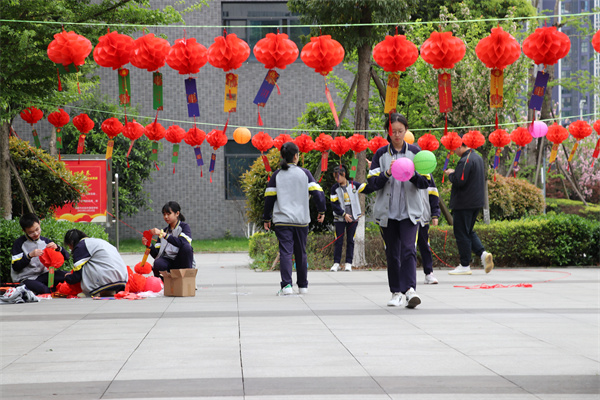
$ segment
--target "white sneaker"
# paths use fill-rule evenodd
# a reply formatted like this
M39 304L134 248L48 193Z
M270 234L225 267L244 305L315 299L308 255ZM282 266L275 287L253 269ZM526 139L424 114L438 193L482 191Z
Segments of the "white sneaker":
M352 264L350 263L346 263L345 266L345 271L352 271Z
M427 284L438 284L438 280L434 277L433 273L432 273L425 275L425 279L424 283Z
M482 264L486 273L489 273L494 267L493 257L491 253L484 251L481 256L481 258Z
M278 296L283 296L292 295L293 293L293 289L291 285L289 284L284 287L280 289L277 293Z
M472 273L470 266L465 266L459 265L454 269L448 272L448 274L453 275L471 275Z
M421 303L421 299L413 288L410 288L405 294L407 299L406 306L408 308L414 308Z
M400 306L403 297L402 293L394 293L393 292L392 297L387 303L387 306L391 306L396 307Z
M337 272L338 271L340 266L339 263L334 263L330 270L330 271L335 272Z
M306 287L304 288L299 288L299 294L307 294L308 292L308 288Z

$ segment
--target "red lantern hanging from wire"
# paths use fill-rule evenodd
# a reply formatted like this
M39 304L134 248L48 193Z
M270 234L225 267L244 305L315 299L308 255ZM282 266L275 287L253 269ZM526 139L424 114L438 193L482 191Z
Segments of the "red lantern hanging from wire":
M204 141L206 137L206 133L202 130L195 126L188 130L184 140L186 143L194 148L195 155L197 163L197 166L201 168L201 178L203 175L202 167L204 164L201 149L201 145Z
M515 177L518 170L518 162L520 158L523 147L530 143L532 141L533 137L528 129L523 127L519 127L511 132L510 137L513 142L519 147L516 153L513 163L513 172Z
M451 69L463 58L466 52L466 46L462 40L452 35L452 32L436 32L434 31L421 47L420 51L421 57L424 61L432 65L434 69ZM444 136L447 132L447 113L452 110L452 100L451 77L449 73L441 71L438 75L439 108L441 113L445 114L445 125Z
M553 143L549 161L549 165L548 172L551 168L556 159L559 146L562 142L568 138L569 134L568 130L555 122L554 124L548 127L548 131L546 135L546 138Z
M348 138L348 142L350 145L350 149L354 152L354 156L352 159L350 166L349 177L353 180L356 176L358 165L358 154L366 150L369 146L369 142L363 135L359 134L354 134Z
M145 130L144 126L134 120L128 122L126 118L126 122L122 131L123 135L131 141L128 151L126 155L127 164L127 168L129 168L129 163L128 159L136 139L138 139L145 134Z
M323 36L311 37L309 42L303 48L300 55L303 62L309 67L313 69L318 73L324 76L325 84L325 93L335 121L339 128L339 120L331 94L328 88L326 76L331 72L334 67L344 60L345 52L341 44L335 40L329 35L321 35Z
M429 133L422 135L417 141L418 146L423 150L427 150L432 152L436 151L439 147L440 144L438 140L433 134Z
M56 128L56 147L59 153L59 161L61 160L60 151L63 147L62 138L62 127L66 125L70 120L70 116L61 107L58 111L53 112L49 114L47 118L50 123Z
M288 142L292 142L294 140L293 139L290 135L286 134L280 134L274 139L273 140L273 146L275 147L280 151L283 144Z
M384 71L389 72L388 77L384 113L396 113L399 82L400 76L398 72L400 71L404 72L409 67L415 63L419 55L417 47L403 35L398 35L396 27L396 36L388 36L373 48L373 57L376 63L383 68Z
M280 94L279 86L277 85L277 81L280 75L274 68L284 69L298 58L299 51L297 45L293 41L289 39L287 34L280 34L278 29L277 34L271 33L267 33L265 38L259 40L253 48L253 52L258 62L262 63L268 71L253 102L258 107L258 125L263 127L263 122L260 113L260 107L264 108L274 87L277 86L278 94Z
M43 112L39 109L32 106L27 108L20 112L20 115L23 120L31 125L32 129L32 134L34 138L34 141L36 148L41 148L40 138L39 140L38 134L34 126L37 122L43 118Z
M599 136L592 157L592 163L591 165L593 168L595 160L597 159L600 154L600 138ZM593 125L593 128L597 133L600 137L600 118L598 121L597 119Z
M172 163L174 164L173 169L173 173L175 173L175 166L178 162L180 143L185 137L187 133L185 130L177 125L172 125L167 128L165 135L165 139L173 144L172 157Z
M485 138L481 132L476 130L472 130L474 131L469 131L465 134L463 135L462 140L465 145L470 148L475 149L485 144Z
M302 160L302 166L304 166L304 155L314 149L315 144L311 136L310 136L306 134L302 134L296 138L295 137L294 142L298 147L301 154Z
M494 181L496 181L495 173L499 165L499 160L502 150L506 145L510 144L511 140L510 136L506 130L502 129L497 129L489 135L489 140L496 149L495 153L493 166L494 170Z
M331 144L331 149L334 153L340 157L340 166L342 163L342 156L347 152L350 150L350 143L349 143L347 138L343 136L336 136Z
M252 137L251 141L252 145L256 148L261 152L261 156L265 169L268 173L272 171L267 157L264 153L273 147L273 140L270 135L263 132L259 132Z
M129 69L123 68L130 60L130 56L134 43L134 39L128 35L120 34L116 31L110 32L109 29L107 34L99 37L99 43L94 47L93 56L97 64L103 67L111 68L118 71L119 95L119 99L120 105L125 107L131 103L131 90L129 73Z
M155 119L153 123L146 125L144 134L147 138L152 141L152 153L150 158L155 164L156 169L159 170L158 163L158 143L161 139L165 137L166 131L164 127Z
M85 142L86 134L90 132L95 126L94 122L90 119L88 115L83 113L73 118L73 124L77 129L80 133L77 150L77 154L82 154L85 150Z
M443 171L447 169L451 155L455 153L453 152L462 145L462 139L457 132L451 131L444 135L440 140L442 144L448 151L448 153L444 164ZM442 184L444 182L445 173L442 177Z
M600 53L600 29L593 35L592 40L592 45L596 52Z
M224 132L224 131L214 129L207 134L206 140L213 149L211 156L211 160L209 168L210 176L210 181L212 184L212 174L215 170L216 156L216 151L221 147L227 144L228 139Z
M381 136L376 136L369 140L369 141L368 147L371 151L374 155L381 147L387 146L389 143L386 139Z
M107 135L109 139L107 144L107 148L105 158L108 160L112 158L113 151L114 147L114 138L122 132L124 127L122 123L116 118L112 117L105 120L101 125L101 130Z
M333 138L329 135L324 133L320 133L320 134L315 140L315 150L321 152L321 172L327 171L328 167L328 153L331 148L331 144L333 143Z
M571 134L576 140L576 142L568 158L567 168L569 168L569 164L572 160L577 149L580 141L581 140L591 135L593 131L592 127L587 122L582 120L579 120L574 122L569 125L568 129Z
M90 41L83 36L79 35L72 31L68 32L63 29L61 32L54 35L54 40L48 45L47 52L49 59L56 64L58 80L58 90L62 92L62 86L60 78L60 74L74 73L79 71L78 67L84 64L86 58L92 50L92 45ZM78 91L80 92L78 81Z

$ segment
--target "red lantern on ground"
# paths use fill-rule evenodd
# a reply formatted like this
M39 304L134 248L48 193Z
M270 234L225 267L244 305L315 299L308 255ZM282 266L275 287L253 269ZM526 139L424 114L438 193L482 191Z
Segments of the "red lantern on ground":
M256 148L261 152L261 157L264 165L267 172L271 172L270 164L269 163L267 157L264 153L273 147L273 140L270 135L263 132L259 132L251 138L252 145Z
M463 135L462 140L465 145L470 148L475 149L485 144L485 138L481 133L480 131L469 131L465 134Z
M321 35L323 36L311 37L310 42L304 46L301 52L301 59L306 65L325 77L331 72L334 67L344 60L345 52L341 44L335 40L329 35ZM339 120L331 94L327 86L326 77L325 80L325 93L335 121L339 128Z
M145 128L140 124L134 120L129 122L128 123L127 119L122 132L126 138L130 139L131 143L126 156L127 164L128 169L129 166L128 158L130 154L135 141L141 137L145 132Z
M27 108L20 112L20 115L23 120L31 125L32 129L32 134L34 138L34 142L37 148L41 148L41 144L36 130L33 125L43 118L43 112L39 109L32 106Z
M177 125L173 125L166 129L165 135L165 139L173 144L172 159L172 163L174 164L173 173L175 173L175 164L177 164L178 160L179 153L180 143L185 137L187 133L185 130Z
M331 144L331 149L334 153L340 157L340 164L342 163L342 159L341 158L346 152L350 150L350 144L345 136L336 136Z
M386 146L390 143L386 140L386 139L381 136L376 136L369 140L368 148L374 153L376 153L379 148Z
M591 166L593 167L595 161L598 157L600 153L600 137L599 138L596 144L592 157L593 157ZM596 120L594 124L593 123L593 128L597 133L600 136L600 119Z
M417 143L419 147L423 150L427 150L432 152L438 149L440 144L438 140L433 134L429 133L425 134L418 139Z
M70 116L61 108L57 111L53 112L48 115L48 120L56 129L56 147L59 152L59 161L61 158L59 150L63 148L62 139L62 135L61 130L63 126L67 124L70 120Z
M201 145L206 137L206 133L202 130L194 126L189 130L184 138L184 140L186 143L194 148L198 168L201 167L201 178L203 175L202 167L204 164L201 151Z
M447 168L449 163L450 157L454 152L458 148L462 145L462 138L455 132L451 131L444 135L440 140L442 144L448 151L448 152L443 169L444 172ZM445 174L442 177L442 184L444 181Z
M83 36L79 35L72 31L68 32L63 29L63 31L54 35L54 40L48 45L47 54L51 61L57 64L58 86L58 90L62 91L62 85L60 79L60 72L67 73L78 72L78 66L85 64L85 58L89 55L92 50L92 45L90 41Z
M123 131L124 126L117 118L113 117L104 121L101 125L102 130L109 138L107 145L107 149L105 159L111 159L113 151L114 145L114 138Z
M592 127L585 121L579 120L574 122L569 125L568 129L571 134L576 140L576 142L568 158L569 164L572 160L574 155L579 144L579 141L591 135L593 131Z
M280 151L283 144L287 142L292 142L293 140L291 136L287 134L280 134L274 139L273 140L273 146L277 148Z
M300 153L302 153L301 158L302 156L302 164L304 167L304 155L310 151L314 150L315 143L314 142L311 136L310 136L306 134L301 134L301 135L297 137L294 139L294 143L298 146Z
M221 147L227 144L228 139L224 131L214 129L207 134L206 140L210 145L214 149L211 156L211 160L209 168L210 176L210 181L212 184L212 174L215 170L216 156L216 151Z
M554 124L549 127L546 136L547 139L553 143L553 144L549 161L549 167L548 172L551 168L556 159L559 146L562 142L568 138L569 134L568 130L555 122Z
M558 31L555 26L538 28L529 36L523 41L523 53L537 64L552 65L556 64L559 60L565 57L569 52L571 44L567 35L562 32Z
M88 115L83 113L73 118L73 124L78 130L81 134L79 137L77 152L77 154L82 154L84 151L86 134L90 132L94 127L94 122L90 119Z

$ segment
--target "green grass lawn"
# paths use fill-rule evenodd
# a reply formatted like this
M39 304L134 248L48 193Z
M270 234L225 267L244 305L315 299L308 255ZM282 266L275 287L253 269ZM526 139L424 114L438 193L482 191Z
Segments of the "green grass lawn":
M195 252L238 252L248 251L248 246L249 240L242 237L232 237L230 238L199 240L193 240L193 246ZM125 239L120 241L119 246L119 251L123 253L143 253L145 249L141 242L141 239Z

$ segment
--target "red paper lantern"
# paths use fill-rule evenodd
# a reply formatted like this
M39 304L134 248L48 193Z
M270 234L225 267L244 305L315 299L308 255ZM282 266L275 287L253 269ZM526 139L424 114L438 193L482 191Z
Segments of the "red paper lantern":
M214 129L206 135L206 140L215 151L220 147L224 146L227 142L228 141L227 137L224 133L223 131Z
M556 64L559 60L566 56L569 52L571 44L567 35L557 30L557 27L547 27L537 28L534 33L527 37L523 43L523 53L537 64L552 65Z
M46 247L43 252L39 257L40 262L47 268L57 268L61 267L64 263L64 257L60 251Z
M61 108L57 111L53 112L48 115L47 119L53 126L59 130L70 121L70 116L64 111L65 110Z
M192 127L192 128L188 130L185 137L184 138L184 142L193 147L199 146L202 144L206 137L206 133L202 130L196 127Z
M510 137L513 142L517 145L521 147L525 146L531 142L533 138L531 134L527 128L521 127L517 128L511 132Z
M521 53L521 49L517 40L509 33L498 27L491 29L491 34L479 41L475 49L477 57L489 68L502 70L507 66L517 61Z
M286 134L280 134L274 139L273 140L273 146L277 148L280 151L283 144L287 142L293 142L293 140L290 135Z
M510 136L506 130L502 129L496 129L495 131L490 134L489 139L490 143L496 147L499 148L505 147L506 145L510 144L511 140Z
M419 138L417 142L419 147L423 150L427 150L432 152L438 149L440 144L437 138L433 135L429 133L425 134Z
M593 131L592 127L585 121L579 120L574 122L569 125L568 129L572 136L576 138L578 141L587 137L591 135Z
M134 141L140 138L145 132L145 128L139 123L134 120L125 123L124 127L122 132L124 136L132 141L132 146Z
M150 72L155 71L164 66L171 47L167 40L154 36L154 34L150 33L135 40L130 54L130 60L131 64L140 69L145 69Z
M93 129L95 125L93 121L91 120L87 114L83 113L73 118L73 124L82 134L86 134Z
M485 138L481 133L481 132L474 130L476 131L469 131L465 134L464 134L462 138L462 142L468 147L474 149L475 149L481 146L485 143Z
M315 139L315 150L316 150L320 152L325 152L329 150L330 150L333 139L330 135L322 133Z
M144 291L145 289L146 281L146 277L142 275L138 274L133 274L129 276L129 277L127 285L128 287L128 291L132 293L139 293Z
M253 48L253 53L256 57L257 61L265 65L265 68L270 69L276 68L285 69L287 65L291 64L297 59L299 52L297 45L293 41L289 39L287 34L281 34L267 33L265 38L259 40Z
M336 155L340 156L340 161L342 156L343 155L350 150L350 144L345 136L336 136L331 144L331 151L333 151Z
M592 40L592 45L595 50L595 51L600 53L600 29L593 35Z
M300 152L303 153L307 153L310 151L314 150L315 145L313 140L312 137L306 134L301 134L301 135L297 137L294 139L294 143L298 146Z
M591 166L593 167L595 160L596 159L597 159L600 154L600 137L597 142L592 156L593 158ZM593 125L593 129L598 133L596 134L600 135L600 118L598 121L597 119ZM597 33L596 36L600 36Z
M165 137L166 131L164 127L159 123L158 122L154 122L150 124L148 124L145 128L145 129L144 133L149 140L154 141L158 141Z
M135 265L134 269L137 274L141 274L143 275L148 274L152 272L152 264L151 264L148 262L146 262L142 267L141 262L140 262Z
M451 131L442 137L440 141L445 148L451 152L449 153L451 153L462 145L462 138L460 138L456 132Z
M252 145L256 148L262 153L268 151L272 146L273 148L273 140L270 135L267 134L263 132L258 132L260 133L255 134L251 140Z
M389 143L386 139L381 136L376 136L369 140L368 148L374 153L376 153L376 151L382 147L387 146Z
M35 107L32 106L27 108L20 112L20 115L23 120L28 123L32 125L36 123L43 118L43 112L39 109Z
M128 35L120 34L116 31L114 31L100 37L98 43L95 47L93 53L93 58L98 65L116 70L130 62L130 54L134 43L134 39Z
M366 150L369 146L369 142L363 135L359 134L353 134L349 139L348 137L348 141L350 145L350 149L356 153L359 153Z
M325 76L337 65L342 62L345 54L345 52L341 44L335 40L329 35L321 35L323 36L311 37L310 42L305 45L301 52L301 59L307 66L314 69L318 73Z
M373 57L376 63L380 66L387 72L405 71L409 67L415 63L419 55L416 45L410 41L403 35L388 36L385 39L377 44L373 50Z
M215 37L214 42L208 49L208 62L213 66L224 70L225 72L239 68L247 59L250 54L250 49L247 43L243 39L238 38L236 34L229 34L224 37L222 36Z
M462 40L452 35L452 32L436 32L434 31L421 47L420 51L421 57L424 61L432 65L434 69L450 69L454 67L456 63L462 60L466 52L466 46Z
M181 75L198 73L200 69L205 65L208 60L208 53L206 47L198 43L195 38L184 38L180 39L177 39L168 54L166 61L169 66L175 70L177 70Z
M177 125L173 125L168 127L165 133L165 139L170 142L173 143L180 143L185 137L187 133L185 130Z
M66 282L62 282L57 284L56 289L56 293L57 293L68 298L73 298L77 297L78 294L82 292L81 285L81 283L76 283L78 284L71 285Z
M600 119L598 120L596 120L593 125L593 129L596 131L599 136L600 134Z
M555 123L549 127L546 136L547 139L557 145L561 143L568 138L569 134L568 130L562 126Z
M52 62L66 66L73 64L77 66L83 65L85 62L85 58L89 55L92 50L92 45L90 41L83 36L79 35L72 31L68 32L64 30L63 31L54 35L54 40L48 45L47 52L48 56Z
M107 119L101 124L101 128L104 133L110 138L108 139L113 139L117 136L122 132L124 127L122 123L116 118L112 116L112 118Z

